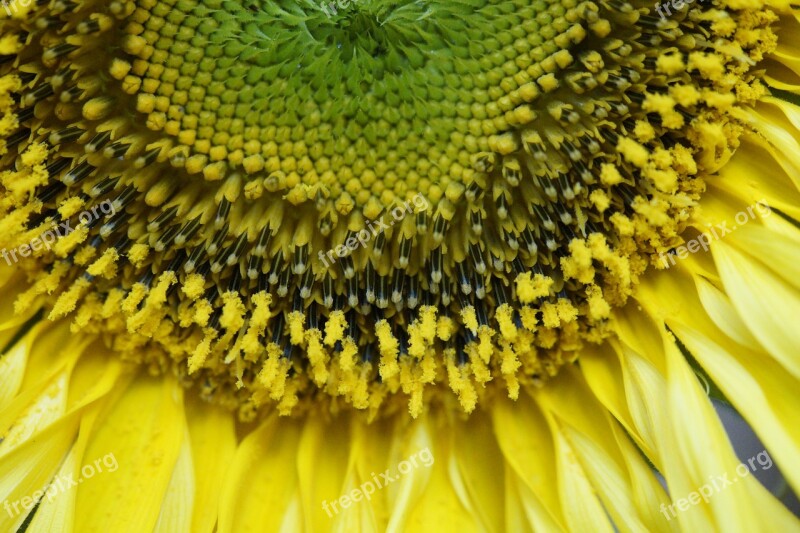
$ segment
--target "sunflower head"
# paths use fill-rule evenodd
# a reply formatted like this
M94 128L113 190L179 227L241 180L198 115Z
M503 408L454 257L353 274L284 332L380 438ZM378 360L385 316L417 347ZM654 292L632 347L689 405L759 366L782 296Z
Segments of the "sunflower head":
M581 347L607 338L612 309L625 303L645 269L676 244L704 188L703 178L728 160L742 130L741 107L765 94L751 67L774 45L770 12L744 6L700 5L664 21L643 2L433 0L422 2L355 0L332 10L313 1L137 1L32 3L0 16L0 155L1 159L0 246L12 251L54 230L59 238L19 259L27 288L15 301L18 312L44 306L52 320L70 315L74 329L103 335L122 356L159 372L172 371L207 396L251 416L261 407L286 413L351 406L375 414L407 407L415 417L430 400L457 401L468 412L496 390L515 399L521 386L541 384L575 359Z

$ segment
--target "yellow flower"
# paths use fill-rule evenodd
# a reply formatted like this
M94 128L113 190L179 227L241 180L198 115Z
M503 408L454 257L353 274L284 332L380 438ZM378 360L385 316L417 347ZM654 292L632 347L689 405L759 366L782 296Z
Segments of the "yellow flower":
M792 489L800 491L800 339L794 330L800 311L800 136L799 13L782 0L719 0L712 2L451 0L403 1L119 0L91 2L13 0L0 5L0 512L0 529L39 531L614 531L792 531L800 522L752 476L757 466L778 465ZM740 464L700 380L712 383L753 428L768 448Z

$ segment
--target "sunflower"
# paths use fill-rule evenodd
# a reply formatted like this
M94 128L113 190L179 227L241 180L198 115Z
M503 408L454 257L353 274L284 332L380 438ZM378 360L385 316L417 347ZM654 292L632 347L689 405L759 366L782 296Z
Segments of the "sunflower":
M794 491L800 491L800 222L800 40L800 15L782 0L596 0L203 0L9 0L0 11L0 529L40 531L442 531L795 531L800 522L750 474L774 459ZM740 413L769 449L740 464L704 388L705 381Z

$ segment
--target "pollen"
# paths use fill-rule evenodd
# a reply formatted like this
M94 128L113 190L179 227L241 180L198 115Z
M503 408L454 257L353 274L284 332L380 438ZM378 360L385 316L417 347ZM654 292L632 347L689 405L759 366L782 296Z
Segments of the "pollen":
M290 416L313 409L358 409L372 417L402 409L416 417L436 401L456 401L470 413L497 390L515 400L523 387L543 385L587 345L605 339L614 308L624 305L647 268L674 243L704 189L702 180L730 157L744 128L738 113L765 91L749 69L775 45L770 10L738 1L736 10L701 1L661 24L651 2L622 0L616 3L570 0L548 2L359 0L330 17L309 2L129 1L125 2L29 2L0 24L0 248L11 250L62 227L48 247L18 259L27 283L14 304L19 314L40 305L51 320L69 320L73 331L107 338L124 359L175 373L207 399L237 409L244 420L268 411Z

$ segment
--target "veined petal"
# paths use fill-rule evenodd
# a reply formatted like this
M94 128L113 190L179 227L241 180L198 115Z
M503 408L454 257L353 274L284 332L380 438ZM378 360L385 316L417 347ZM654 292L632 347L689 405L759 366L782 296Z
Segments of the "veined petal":
M9 504L0 515L0 528L4 531L16 531L22 523L33 506L44 494L45 487L55 473L67 454L80 421L79 415L64 417L49 425L39 432L36 439L26 441L12 449L0 459L0 500Z
M104 363L105 367L101 376L92 371L87 372L88 365L79 365L73 375L73 381L81 385L83 373L93 380L94 387L86 387L91 391L89 395L81 395L85 406L85 413L81 418L78 436L54 478L48 481L48 485L44 487L44 495L29 526L31 533L44 533L56 530L68 533L73 530L75 522L75 501L77 488L67 481L81 479L86 447L88 440L94 429L99 414L118 399L125 391L128 385L128 378L119 379L121 365L115 361L108 362L105 358L89 357L99 363Z
M41 329L41 325L37 325L12 347L0 356L0 411L4 409L18 393L22 385L29 353L34 340L38 334L38 329Z
M216 524L219 510L220 495L224 489L223 483L227 472L231 466L236 450L236 440L234 422L231 412L221 407L209 405L196 398L187 396L185 408L191 446L191 452L194 469L194 504L191 528L193 532L210 533ZM250 481L260 479L254 474Z
M407 475L403 475L395 482L387 485L381 490L386 492L390 513L387 531L397 532L406 530L413 521L418 524L429 513L433 511L426 500L435 494L431 484L434 482L432 468L415 468ZM435 436L432 426L433 421L426 418L415 421L409 424L400 421L395 428L391 450L386 467L396 471L401 462L427 448L433 456L434 464L440 463L440 468L437 472L437 476L445 476L449 455L447 448ZM454 493L444 493L442 502L448 511L459 505ZM439 477L434 481L439 484L445 483L445 478Z
M592 396L585 383L575 371L568 370L551 385L536 393L539 402L547 411L551 429L554 433L560 433L563 438L563 446L568 452L563 461L575 456L581 468L571 467L572 472L577 476L585 477L594 489L617 527L625 531L642 531L668 529L651 513L658 508L640 509L634 505L633 485L628 477L625 462L606 411ZM599 516L589 519L602 522L606 520L606 515L603 511ZM646 526L639 512L650 516L650 522ZM655 476L651 473L651 482L657 484ZM641 461L639 456L628 459ZM667 500L662 491L662 501ZM647 466L642 462L641 467ZM572 497L564 500L571 501Z
M673 295L669 306L654 305L649 297L642 302L648 302L650 312L664 317L665 322L736 408L752 426L763 442L768 443L770 451L794 488L800 483L798 459L800 455L800 397L792 392L800 388L798 380L782 369L779 363L768 355L754 339L751 344L736 343L743 334L740 329L726 326L740 324L743 329L744 324L727 297L701 277L695 276L694 281L686 276L658 276L658 283L649 288L653 292L665 291ZM713 305L707 316L703 310ZM696 283L697 293L692 289Z
M302 430L301 424L293 421L279 421L272 417L262 423L245 438L235 451L221 491L218 530L222 533L245 531L265 531L288 532L304 530L304 518L299 504L300 492L298 484L297 456Z
M183 425L185 430L181 445L171 478L161 505L160 513L154 529L154 533L187 533L192 531L192 523L194 504L194 497L196 489L194 474L194 468L189 434L184 421Z
M452 441L446 438L433 440L426 446L431 452L435 462L429 467L412 469L410 473L398 481L407 487L401 487L400 494L410 491L411 485L420 486L420 482L413 478L418 477L424 478L424 495L417 499L407 516L401 518L397 512L393 513L393 519L387 531L397 532L406 531L434 532L440 530L444 524L456 531L477 532L484 530L480 522L464 507L450 476L449 470L454 467L452 460Z
M142 376L135 380L116 403L105 414L88 443L85 456L89 460L105 457L114 457L118 467L116 471L86 479L78 490L76 505L76 531L104 531L111 526L116 531L136 532L154 529L161 511L161 506L172 476L184 436L182 422L182 390L174 380L169 378L156 379Z
M66 336L69 331L65 328L50 328L45 327L36 329L32 336L28 337L31 343L25 353L25 372L17 393L4 407L0 412L0 435L4 439L0 446L0 456L10 448L12 442L19 442L56 419L66 411L68 377L82 353L87 342L69 342ZM54 390L64 392L58 394L59 402L52 401ZM21 436L16 440L10 439L10 432Z
M762 138L755 135L745 135L742 139L742 147L725 167L721 169L718 175L708 179L709 193L703 198L702 209L704 213L716 204L726 205L729 215L709 222L721 222L726 219L731 221L736 213L763 200L771 207L777 208L795 218L800 218L800 193L790 174L796 171L794 162L788 161L778 153L778 149ZM765 172L770 175L770 179L753 179ZM739 203L726 201L726 197L739 199ZM774 218L769 216L766 220Z
M546 513L540 509L528 512L528 506L541 506L540 502L533 496L522 497L520 493L524 490L530 492L511 467L506 464L504 471L505 488L504 492L505 504L504 508L505 514L505 530L523 533L533 533L532 525L538 517L545 517ZM550 521L541 526L542 530L551 531L565 531L557 526L555 522Z
M526 395L521 395L518 401L512 404L509 400L499 397L492 413L495 433L507 464L515 472L521 484L519 488L521 498L534 529L556 527L565 531L566 523L558 495L552 488L558 486L557 470L553 460L556 456L554 440L544 417L536 403Z
M800 379L800 343L794 322L790 317L800 317L800 291L787 283L764 266L722 241L718 241L712 249L724 286L734 306L752 333L774 358L796 377ZM774 309L774 302L781 302L780 309Z
M349 424L335 423L311 417L303 427L296 453L298 485L301 497L304 527L311 530L323 530L332 528L331 518L323 506L323 502L335 502L345 493L345 476L348 468L349 448Z
M476 521L487 531L502 531L505 518L504 511L503 492L496 490L499 483L507 484L502 480L505 470L502 452L495 437L490 419L482 411L474 414L467 420L454 420L450 422L454 428L450 472L452 482L465 506Z
M734 475L739 464L715 411L702 390L695 375L674 344L664 342L669 365L668 394L673 434L677 445L676 454L667 456L667 471L682 469L689 475L684 479L681 475L677 484L672 485L670 476L666 476L668 485L674 495L672 499L698 491L716 476ZM724 531L738 531L747 532L757 530L761 522L758 512L771 512L770 522L779 530L789 530L800 526L800 522L773 497L753 476L733 478L730 484L722 487L708 498L708 504L718 528ZM678 516L686 526L695 522L689 509ZM690 480L688 487L684 482Z
M727 242L732 244L741 252L759 261L785 282L800 290L800 231L795 230L792 234L777 233L759 225L747 225L738 229Z

